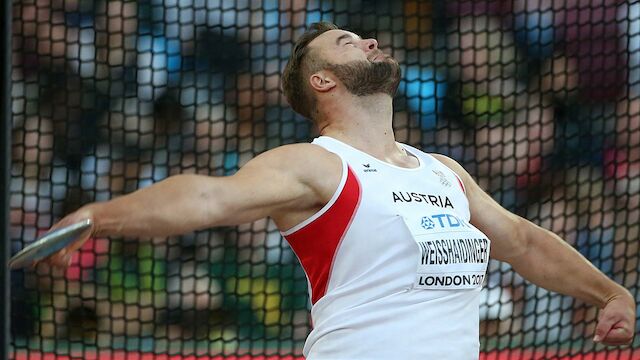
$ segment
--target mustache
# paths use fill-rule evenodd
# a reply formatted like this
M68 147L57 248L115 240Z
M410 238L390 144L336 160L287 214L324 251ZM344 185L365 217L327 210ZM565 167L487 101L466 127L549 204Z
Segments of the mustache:
M376 57L381 56L385 58L389 58L391 56L384 53L384 52L378 49L374 49L369 53L368 57L367 57L369 61L373 61Z

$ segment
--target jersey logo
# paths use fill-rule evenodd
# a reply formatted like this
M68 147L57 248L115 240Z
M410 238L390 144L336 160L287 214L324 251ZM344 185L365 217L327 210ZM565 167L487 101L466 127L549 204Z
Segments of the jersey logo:
M443 172L438 170L432 170L434 174L435 174L440 177L440 180L441 184L447 187L449 187L451 186L451 182L448 180Z
M465 227L470 228L469 224L463 219L453 215L449 214L435 214L430 216L425 216L421 218L421 226L426 230L431 230L436 228L440 229L451 228Z
M431 218L427 217L423 217L421 220L421 225L424 229L429 230L435 228L435 224Z
M375 168L371 168L371 167L370 163L366 163L368 164L362 164L364 168L364 172L377 172L377 169Z

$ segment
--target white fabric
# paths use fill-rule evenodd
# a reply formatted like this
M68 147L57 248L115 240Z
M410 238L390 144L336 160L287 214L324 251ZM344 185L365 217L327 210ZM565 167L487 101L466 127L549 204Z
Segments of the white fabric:
M484 234L469 224L469 210L468 201L454 172L433 157L407 145L402 145L407 152L418 158L421 166L409 170L386 163L337 140L322 136L312 142L338 155L354 170L361 186L360 205L337 251L325 295L314 304L311 311L314 328L307 339L303 353L308 360L347 359L379 359L470 360L479 358L479 296L486 272L490 243Z

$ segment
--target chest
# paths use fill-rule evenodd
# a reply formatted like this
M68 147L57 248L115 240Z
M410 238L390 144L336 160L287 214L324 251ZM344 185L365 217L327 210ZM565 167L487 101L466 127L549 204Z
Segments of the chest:
M471 224L468 200L456 176L438 169L428 169L408 174L380 171L372 177L370 171L358 173L362 189L362 202L358 212L367 227L375 228L377 233L384 233L387 240L381 242L386 248L377 249L376 253L398 253L397 259L406 265L406 273L411 275L414 289L475 289L483 284L490 251L490 241L485 235ZM368 246L375 246L367 239Z
M355 173L359 180L362 190L362 203L366 209L379 215L400 216L407 218L419 215L432 217L436 224L446 225L455 227L458 222L469 220L469 204L458 178L450 171L445 171L436 167L427 167L418 171L402 171L395 169L368 167L363 166L359 169L355 168Z

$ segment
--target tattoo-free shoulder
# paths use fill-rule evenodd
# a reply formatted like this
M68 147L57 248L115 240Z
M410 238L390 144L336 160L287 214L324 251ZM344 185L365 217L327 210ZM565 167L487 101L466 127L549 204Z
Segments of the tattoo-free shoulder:
M306 143L298 143L294 144L283 145L264 152L255 158L275 166L281 169L289 169L295 172L299 170L306 172L314 169L328 171L341 168L341 160L337 155L317 145Z
M294 144L283 145L265 152L257 156L252 162L259 161L262 166L268 166L276 169L299 180L321 194L332 193L339 183L342 175L342 161L339 156L317 145L309 143L298 143Z
M262 153L244 166L254 168L248 172L252 174L271 174L270 178L279 183L278 189L284 187L289 195L297 194L295 201L284 207L282 211L271 214L280 229L288 229L304 220L316 212L330 200L339 186L342 176L343 165L340 157L317 145L305 143L299 144L284 145Z

